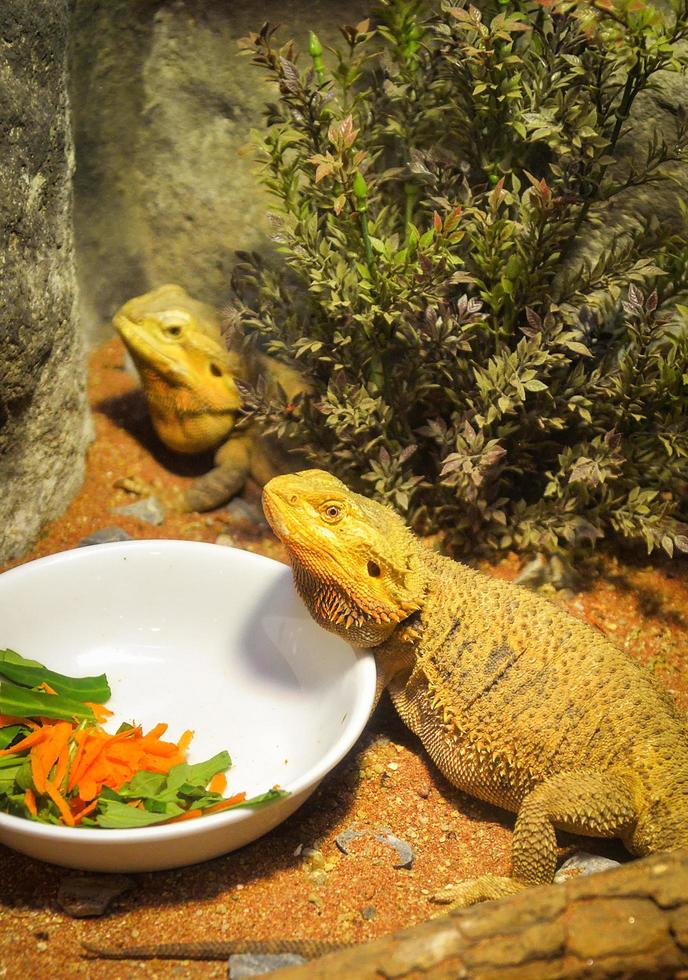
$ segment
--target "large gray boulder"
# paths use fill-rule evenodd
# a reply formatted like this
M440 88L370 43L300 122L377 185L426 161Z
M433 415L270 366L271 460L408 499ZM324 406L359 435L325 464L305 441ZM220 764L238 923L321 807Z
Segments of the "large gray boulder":
M284 41L293 36L304 51L309 30L316 30L324 43L343 42L337 25L359 21L369 5L363 0L344 3L333 0L251 0L137 3L126 0L76 0L72 57L72 86L78 166L75 178L75 215L83 316L91 342L104 338L111 315L126 299L172 280L203 300L222 306L229 299L229 280L237 249L269 248L267 219L268 197L260 187L250 137L252 128L261 127L265 102L275 95L246 57L240 55L237 41L251 31L258 31L265 20L284 25L279 35Z
M2 137L0 169L0 562L18 555L33 541L45 521L61 512L83 481L85 448L91 434L85 394L85 369L77 311L72 229L72 190L73 150L70 129L66 60L70 2L66 0L2 0L0 7L0 133Z

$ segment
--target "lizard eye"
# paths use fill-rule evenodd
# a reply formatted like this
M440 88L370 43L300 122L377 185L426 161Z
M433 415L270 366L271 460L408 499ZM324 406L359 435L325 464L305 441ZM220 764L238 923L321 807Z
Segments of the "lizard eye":
M213 376L218 377L222 376L222 369L215 363L211 361L209 368L210 372Z
M321 509L321 516L329 523L335 523L342 517L342 510L340 506L334 503L327 503Z
M367 563L367 570L370 577L379 577L381 573L381 567L375 562L370 559Z
M173 325L167 327L165 331L168 336L177 337L181 335L182 331L181 326L177 325Z

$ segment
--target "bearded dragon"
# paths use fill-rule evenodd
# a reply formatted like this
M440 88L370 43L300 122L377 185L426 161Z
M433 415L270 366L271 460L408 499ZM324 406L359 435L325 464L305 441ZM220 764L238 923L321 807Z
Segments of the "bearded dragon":
M260 353L247 357L227 349L221 333L219 316L213 308L194 299L179 285L168 284L128 301L114 315L113 322L133 360L139 374L155 431L165 445L179 454L195 454L213 450L215 467L194 482L186 494L186 507L190 510L206 510L220 506L240 491L249 475L261 485L277 473L293 468L286 453L274 443L259 436L254 428L233 431L242 405L237 380L252 383L260 376L271 386L279 385L290 402L305 390L304 382L294 369Z
M460 883L453 888L454 907L500 898L534 885L553 882L557 856L555 828L599 838L619 837L634 856L688 845L688 734L674 704L639 664L596 631L538 594L488 576L427 549L392 509L353 492L328 472L313 470L276 477L263 488L263 505L267 519L287 550L297 590L317 623L358 647L373 648L378 671L378 695L386 687L403 722L418 736L437 767L452 784L471 795L517 813L512 848L512 876L486 875Z

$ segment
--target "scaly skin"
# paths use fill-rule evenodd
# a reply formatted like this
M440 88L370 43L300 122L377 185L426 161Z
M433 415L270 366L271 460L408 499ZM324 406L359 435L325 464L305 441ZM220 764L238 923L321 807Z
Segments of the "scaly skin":
M688 846L688 735L676 707L638 663L600 634L537 594L489 577L426 549L392 510L355 493L330 474L315 470L277 477L264 486L265 515L288 551L297 589L317 623L359 647L374 647L381 691L386 686L403 721L418 736L436 765L451 783L470 794L518 814L513 839L511 877L485 876L458 884L453 892L456 907L498 898L553 879L557 854L555 828L595 837L620 837L634 855Z
M295 370L264 355L256 354L250 361L235 352L228 351L221 334L219 317L213 308L194 299L180 286L168 284L128 301L114 314L113 323L123 340L138 370L155 430L162 442L177 453L189 454L215 450L215 468L195 482L187 493L186 503L188 510L206 510L220 506L241 490L249 474L262 485L275 474L292 468L285 453L250 429L233 432L241 402L235 379L254 382L260 374L271 384L279 384L290 399L304 390L305 385Z
M228 960L231 955L244 954L269 955L274 954L291 953L299 955L307 959L313 959L341 949L349 948L350 944L315 940L221 940L217 941L173 943L115 947L102 947L88 943L82 943L84 950L90 955L86 958L120 959L138 959Z

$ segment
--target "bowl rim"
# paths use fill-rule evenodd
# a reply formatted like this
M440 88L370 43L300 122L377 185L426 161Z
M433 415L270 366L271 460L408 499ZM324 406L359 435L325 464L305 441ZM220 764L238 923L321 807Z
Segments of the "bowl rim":
M97 843L129 845L148 842L152 844L194 835L204 831L247 822L259 808L247 807L207 815L198 819L145 827L116 829L60 826L36 821L0 811L0 826L15 834L20 831L33 838L49 837L71 843L81 841L89 847ZM349 711L345 724L336 741L317 763L296 779L278 786L290 793L285 801L314 789L319 783L347 754L360 736L374 706L376 683L375 659L372 650L349 646L354 656L354 668L357 673L357 697ZM87 560L102 550L127 552L153 548L169 553L180 550L240 556L249 562L271 566L273 571L290 569L288 565L275 559L233 546L171 538L151 538L109 542L63 550L20 564L0 573L0 592L6 575L16 579L38 566L46 567L64 562ZM271 806L279 805L278 799Z

